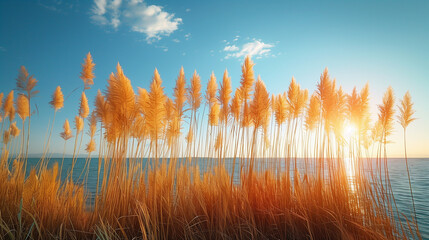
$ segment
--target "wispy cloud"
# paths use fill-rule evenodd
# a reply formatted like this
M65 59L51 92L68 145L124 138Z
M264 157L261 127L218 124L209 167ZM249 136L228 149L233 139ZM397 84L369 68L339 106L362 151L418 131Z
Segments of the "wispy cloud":
M153 5L149 5L141 0L130 0L125 3L120 0L95 0L91 12L91 19L97 24L109 26L116 30L122 25L128 27L133 31L142 33L146 35L146 41L150 43L154 41L159 40L164 36L168 36L178 29L179 25L182 24L182 19L175 17L174 13L169 13L163 10L163 6Z
M67 1L57 0L44 0L42 1L40 0L36 3L38 3L38 5L48 10L59 13L66 13L67 10L74 8L75 4L71 3Z
M234 45L229 45L231 46L224 46L226 47L222 50L225 51L229 52L233 51L237 51L240 49L238 47Z
M189 40L191 36L191 34L189 33L184 35L185 39L185 40Z
M248 55L253 56L258 59L264 57L270 56L271 55L271 50L274 46L274 44L270 44L262 42L262 40L253 39L252 41L245 43L240 47L238 47L235 45L228 45L229 43L224 47L223 51L227 53L225 57L224 56L225 59L234 58L240 58L240 59Z

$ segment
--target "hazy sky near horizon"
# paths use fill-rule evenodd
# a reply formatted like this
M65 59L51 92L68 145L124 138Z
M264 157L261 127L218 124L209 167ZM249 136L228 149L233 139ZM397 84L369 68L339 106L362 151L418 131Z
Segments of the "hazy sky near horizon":
M47 122L53 118L53 112L48 103L56 87L60 85L66 98L65 107L57 113L50 151L62 153L64 141L58 136L67 117L71 123L78 112L80 90L72 91L84 85L79 77L84 56L90 51L96 64L94 86L86 92L91 104L98 89L105 90L109 74L116 71L115 66L119 61L137 93L137 87L149 88L155 67L159 70L167 96L171 96L179 70L183 65L187 81L195 68L200 75L204 87L213 70L219 82L226 67L229 71L234 88L239 85L242 61L246 55L251 55L255 63L254 72L260 75L270 93L277 94L286 91L292 76L312 94L324 68L328 66L330 75L349 94L355 85L360 90L368 81L370 88L372 119L376 120L377 108L387 87L393 87L398 102L408 89L415 103L416 121L408 128L408 152L410 157L429 157L429 1L318 1L182 1L126 0L63 1L59 0L9 1L0 1L0 91L6 94L15 87L15 80L20 66L24 64L39 82L36 89L41 91L34 101L39 111L32 119L30 154L41 152L47 129ZM389 147L389 156L396 157L403 155L402 127L397 123ZM67 153L71 153L73 143L68 143ZM82 146L87 142L85 136Z

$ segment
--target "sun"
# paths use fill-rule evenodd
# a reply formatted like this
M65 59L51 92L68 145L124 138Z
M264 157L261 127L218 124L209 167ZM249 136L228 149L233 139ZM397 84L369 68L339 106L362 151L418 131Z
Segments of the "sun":
M357 134L357 129L355 125L351 123L346 123L346 124L343 130L343 136L345 139L349 139L355 136L356 132Z

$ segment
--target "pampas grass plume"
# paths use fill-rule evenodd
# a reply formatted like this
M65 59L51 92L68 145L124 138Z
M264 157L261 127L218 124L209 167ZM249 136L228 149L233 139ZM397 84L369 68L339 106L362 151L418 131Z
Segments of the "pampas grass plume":
M88 117L89 113L90 112L87 98L84 91L82 93L80 101L80 105L79 112L80 117L84 118Z
M403 128L407 128L408 125L416 119L412 117L415 112L415 111L413 108L413 103L409 91L407 91L400 103L399 108L399 113L398 120L401 125Z
M216 78L214 74L214 72L213 71L208 82L207 86L206 95L207 103L211 106L217 101L216 96L217 87L218 87L216 82Z
M192 110L196 111L200 106L202 98L201 95L201 83L200 78L195 69L193 76L190 80L191 84L189 88L188 89L188 101L190 105Z
M75 127L77 131L77 133L81 132L83 129L83 119L80 117L79 116L75 116Z
M72 137L73 137L72 132L70 128L70 125L68 119L66 119L63 126L63 130L64 130L60 135L63 139L67 141L69 139Z
M84 60L84 62L82 65L82 70L80 78L83 80L85 89L89 89L93 84L94 75L93 73L93 69L95 65L93 62L90 52L89 51Z
M64 97L60 86L57 86L56 90L55 91L52 96L52 100L50 102L51 105L55 110L56 111L62 108L63 108L64 104Z
M14 114L14 108L13 104L14 98L14 92L15 91L11 90L5 99L4 105L3 106L4 116L6 117L12 115L10 114Z
M19 94L17 99L16 104L17 112L20 118L21 118L24 122L26 118L29 117L29 103L28 99L25 95L21 94Z
M17 137L19 135L20 131L20 129L16 126L16 122L13 122L10 126L10 135L14 136L12 137Z

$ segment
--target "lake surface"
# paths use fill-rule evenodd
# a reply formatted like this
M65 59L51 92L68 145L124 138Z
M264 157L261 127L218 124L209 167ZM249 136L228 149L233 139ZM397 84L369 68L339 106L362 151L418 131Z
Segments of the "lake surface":
M413 190L418 222L423 239L429 239L429 159L425 158L412 158L408 160L411 174L411 181ZM408 177L406 169L405 160L398 158L392 158L388 160L389 173L392 187L399 210L408 217L411 216L412 206L412 202L409 188ZM87 182L87 190L93 194L96 190L98 157L91 160ZM76 162L73 179L78 179L81 172L85 164L85 158L79 158ZM67 175L67 173L70 168L73 160L67 157L64 161L63 170L61 174L63 180ZM31 168L36 165L40 158L29 158L27 168L27 174ZM239 181L238 166L238 162L237 160L235 169L234 180L237 184ZM61 166L62 159L51 159L48 165L50 165L57 160ZM226 164L229 169L231 169L232 162L227 160L226 159ZM281 168L284 169L284 163ZM201 158L199 161L203 161Z

